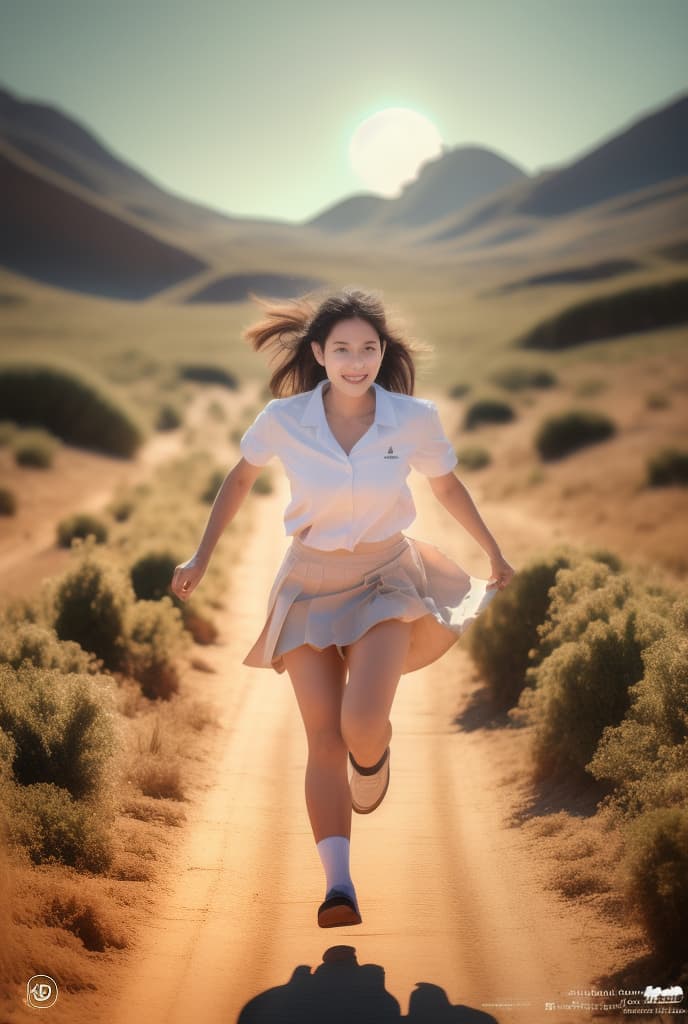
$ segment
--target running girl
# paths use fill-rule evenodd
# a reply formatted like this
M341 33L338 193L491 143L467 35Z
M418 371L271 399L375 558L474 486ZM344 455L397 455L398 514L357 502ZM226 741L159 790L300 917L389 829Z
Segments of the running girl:
M453 469L458 461L431 401L413 397L415 373L411 343L390 326L378 295L345 288L314 307L307 299L265 304L266 316L243 332L256 350L266 350L278 362L269 384L273 397L241 438L241 457L220 487L196 553L174 571L171 588L182 600L191 595L203 576L218 538L237 512L264 465L275 455L281 460L291 485L291 499L284 514L285 530L292 540L269 593L265 623L243 664L289 673L309 744L305 788L307 811L325 874L325 897L316 915L320 927L360 924L362 919L349 865L352 810L363 815L378 808L388 789L390 777L391 710L400 676L429 664L445 653L515 574ZM492 567L490 580L472 577L435 547L404 534L417 515L406 479L412 467L427 477L435 497L483 548Z

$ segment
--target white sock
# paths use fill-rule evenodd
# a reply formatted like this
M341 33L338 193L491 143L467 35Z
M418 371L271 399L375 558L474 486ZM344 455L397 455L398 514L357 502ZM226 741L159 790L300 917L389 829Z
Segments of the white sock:
M347 837L335 835L321 839L316 845L326 874L326 894L335 887L348 893L358 908L354 885L351 878L349 869L350 841Z

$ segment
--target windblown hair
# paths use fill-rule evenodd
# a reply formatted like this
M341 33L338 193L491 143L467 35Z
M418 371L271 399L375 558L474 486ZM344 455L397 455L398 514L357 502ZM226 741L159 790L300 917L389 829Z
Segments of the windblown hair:
M326 377L325 368L318 363L312 352L311 342L318 342L323 348L332 329L339 321L354 318L364 319L372 326L386 346L376 381L387 390L412 395L415 379L414 351L422 351L421 347L412 345L399 330L390 326L381 299L374 293L348 287L328 296L316 307L308 296L280 301L264 301L251 292L249 296L266 309L264 318L244 330L242 335L256 351L265 350L277 365L268 384L273 397L284 397L311 390Z

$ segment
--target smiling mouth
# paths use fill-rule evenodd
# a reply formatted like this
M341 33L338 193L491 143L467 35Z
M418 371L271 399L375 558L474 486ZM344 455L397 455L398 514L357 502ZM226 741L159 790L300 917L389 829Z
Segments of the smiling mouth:
M354 383L359 383L367 378L367 373L362 375L355 376L347 375L343 375L343 379L349 382Z

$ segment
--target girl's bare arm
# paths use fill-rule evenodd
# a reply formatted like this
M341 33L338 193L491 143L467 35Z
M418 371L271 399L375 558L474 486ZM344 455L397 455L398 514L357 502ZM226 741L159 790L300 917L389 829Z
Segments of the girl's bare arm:
M185 599L192 593L204 574L215 546L227 525L232 521L263 467L250 464L242 457L228 473L217 493L203 534L196 551L190 559L175 568L171 584L172 591L179 597Z
M514 570L504 558L498 544L481 517L467 489L453 471L441 476L428 478L429 483L437 499L477 542L487 554L490 560L493 574L498 581L500 589L507 584L514 574Z

